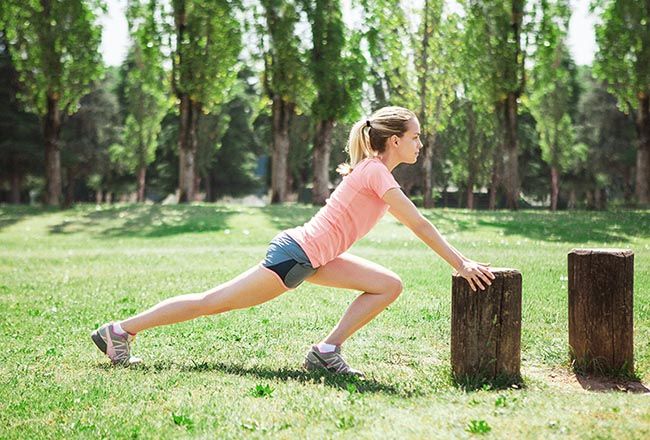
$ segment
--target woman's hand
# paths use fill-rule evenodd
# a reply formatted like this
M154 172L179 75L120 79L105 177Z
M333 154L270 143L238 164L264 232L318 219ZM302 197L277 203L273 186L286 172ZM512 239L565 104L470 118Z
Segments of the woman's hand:
M489 269L489 263L480 263L470 260L464 260L462 266L456 270L461 276L467 280L472 290L475 291L477 286L482 290L487 286L491 285L491 281L495 278L494 274Z

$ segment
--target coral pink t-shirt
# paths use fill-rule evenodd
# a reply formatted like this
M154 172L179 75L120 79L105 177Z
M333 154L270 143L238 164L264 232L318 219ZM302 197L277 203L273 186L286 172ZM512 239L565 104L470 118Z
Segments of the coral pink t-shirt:
M400 186L387 168L379 158L367 158L357 164L349 175L345 176L326 202L314 217L302 226L288 230L287 234L298 242L307 255L313 267L316 268L325 264L344 252L355 242L368 233L371 229L388 210L388 206L382 199L383 195L390 189Z

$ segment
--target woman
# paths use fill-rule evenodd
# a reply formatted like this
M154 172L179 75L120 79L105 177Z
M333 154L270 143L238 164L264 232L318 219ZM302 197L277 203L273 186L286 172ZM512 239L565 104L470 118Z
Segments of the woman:
M119 322L105 324L91 334L93 341L115 364L129 365L141 361L130 354L130 345L136 333L151 328L233 310L251 307L266 302L299 285L304 281L326 286L357 290L364 292L354 300L329 335L310 349L305 358L304 367L308 370L324 369L336 373L363 376L361 372L350 367L340 354L340 347L351 335L375 317L399 296L403 287L399 276L380 265L344 252L356 241L365 235L387 211L409 228L426 244L467 280L473 290L489 285L494 277L486 265L467 259L448 243L403 193L390 172L401 163L415 164L422 145L419 138L420 127L417 117L407 109L392 106L379 109L369 119L358 122L352 127L347 147L351 162L338 169L345 177L319 212L302 226L281 232L271 242L264 261L234 279L202 293L181 295L168 299L137 315Z

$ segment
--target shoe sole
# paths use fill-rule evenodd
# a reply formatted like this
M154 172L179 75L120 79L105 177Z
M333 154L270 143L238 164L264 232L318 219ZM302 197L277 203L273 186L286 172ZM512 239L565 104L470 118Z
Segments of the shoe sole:
M105 342L96 329L91 335L91 337L96 346L105 354L106 354L107 350L107 346Z

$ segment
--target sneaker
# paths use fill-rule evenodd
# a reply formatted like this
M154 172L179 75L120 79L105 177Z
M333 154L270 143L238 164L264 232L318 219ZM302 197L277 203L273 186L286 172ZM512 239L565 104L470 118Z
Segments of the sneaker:
M137 364L141 362L140 358L135 357L130 355L130 344L134 341L135 336L130 334L122 335L115 332L113 327L113 323L107 323L100 327L91 334L91 338L98 348L109 357L114 365L125 365L125 366Z
M303 366L307 371L326 370L333 373L351 375L351 376L366 377L361 371L351 368L346 362L340 353L340 346L337 346L334 352L325 353L321 353L316 346L312 346L312 347L306 356Z

